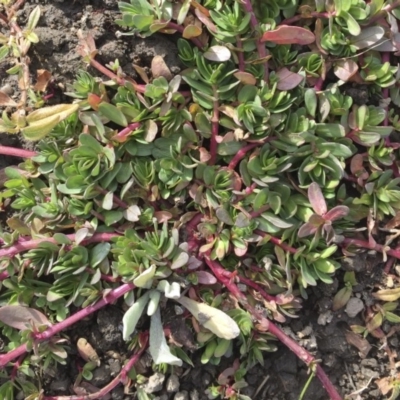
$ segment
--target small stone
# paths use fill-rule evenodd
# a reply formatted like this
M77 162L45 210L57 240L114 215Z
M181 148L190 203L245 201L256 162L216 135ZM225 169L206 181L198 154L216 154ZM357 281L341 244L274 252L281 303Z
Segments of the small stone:
M362 300L358 298L354 297L352 297L348 302L345 309L346 314L351 318L353 318L360 312L364 309L364 304Z
M115 359L110 359L108 362L108 363L110 367L110 371L112 376L116 376L121 370L121 364L119 360Z
M373 368L377 368L378 366L378 361L374 358L367 358L362 360L361 361L361 366L366 367Z
M171 376L167 379L166 388L167 392L170 393L174 393L179 391L180 384L178 376L175 374L171 374Z
M149 394L154 393L159 391L163 388L163 384L165 379L165 375L159 372L158 372L149 377L149 378L143 388L146 393Z
M328 324L332 321L333 317L333 313L329 310L326 311L321 313L318 317L317 323L324 326Z
M67 377L63 379L57 379L51 382L50 389L54 392L59 393L66 392L68 389L71 383L69 379Z
M193 389L190 393L190 400L198 400L200 399L199 392L198 393L197 389Z
M177 393L176 393L173 399L176 400L189 400L189 395L187 391L182 391Z

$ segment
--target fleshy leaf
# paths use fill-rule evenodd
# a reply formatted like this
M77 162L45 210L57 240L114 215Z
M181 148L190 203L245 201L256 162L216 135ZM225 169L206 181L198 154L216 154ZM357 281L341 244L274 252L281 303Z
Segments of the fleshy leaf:
M327 211L327 206L324 197L320 188L318 184L314 182L309 186L308 191L308 197L312 207L317 214L321 216L325 214Z
M218 309L203 303L198 303L195 301L186 297L182 297L176 300L190 311L195 318L206 328L213 332L217 336L224 339L233 339L240 335L240 330L236 322L224 312Z
M178 299L180 296L180 286L178 282L174 282L171 284L166 280L161 280L158 284L157 289L165 294L165 297L173 299Z
M129 339L130 335L133 333L140 318L149 299L150 293L151 292L147 292L140 297L125 313L123 317L123 338L125 341Z
M138 276L133 281L134 285L140 288L147 288L147 289L151 287L152 281L156 271L156 266L153 264L147 269Z
M220 62L224 62L229 60L231 56L231 52L230 51L227 47L218 45L217 45L210 47L204 54L204 58L211 61Z
M156 312L152 315L150 325L149 351L152 357L155 364L159 364L166 363L170 365L182 366L183 362L178 358L171 353L166 341L162 324L161 320L160 311L158 307Z
M261 41L270 41L277 44L296 44L305 45L313 43L315 41L315 37L313 33L309 30L301 27L296 26L280 25L277 29L265 32L262 37Z
M51 326L50 322L46 316L37 310L32 308L15 305L6 305L0 308L0 321L6 325L19 330L23 330L27 329L32 322L36 326Z

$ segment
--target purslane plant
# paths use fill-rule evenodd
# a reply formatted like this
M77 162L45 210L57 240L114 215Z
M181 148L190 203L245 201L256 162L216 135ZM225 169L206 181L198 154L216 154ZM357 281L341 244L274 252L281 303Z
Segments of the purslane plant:
M14 387L22 390L28 398L53 399L15 377L15 369L29 376L27 365L62 363L68 355L59 334L68 327L106 305L122 298L127 309L123 318L123 338L140 353L148 349L159 368L192 362L183 348L165 330L159 311L176 304L196 336L196 348L203 353L200 360L218 365L222 357L232 355L234 346L239 346L240 360L208 392L209 398L249 399L241 393L246 371L264 360L264 353L276 350L275 338L291 349L318 377L333 400L342 397L316 360L283 332L277 324L296 316L309 286L332 282L343 252L349 256L357 248L370 249L400 259L400 251L378 243L377 230L400 212L400 176L396 159L400 144L392 142L388 105L357 105L341 88L352 82L367 84L370 92L388 101L388 92L397 93L397 68L388 61L387 53L399 51L387 37L400 5L354 0L301 6L297 0L277 2L266 8L249 0L243 2L215 0L152 3L142 0L119 3L122 16L117 22L125 34L153 35L181 32L176 46L185 69L173 78L168 70L143 85L126 76L116 62L106 67L97 62L94 38L81 32L78 51L84 62L108 77L104 82L82 69L67 92L73 103L41 108L20 119L18 112L2 114L0 130L10 133L21 132L26 138L37 141L36 152L0 147L0 153L23 157L25 162L5 170L6 180L0 194L1 208L14 211L1 235L0 264L0 320L7 343L5 354L0 355L0 366L10 372L11 380L0 387L0 391L13 399ZM375 306L365 320L370 332L373 316L395 322L393 292L389 306ZM137 359L134 355L117 380L86 399L106 394L120 382L131 386L125 375ZM150 331L140 331L139 319L149 317ZM339 79L326 83L328 71ZM71 315L70 305L82 309ZM293 62L299 50L299 63ZM78 379L74 391L80 391Z

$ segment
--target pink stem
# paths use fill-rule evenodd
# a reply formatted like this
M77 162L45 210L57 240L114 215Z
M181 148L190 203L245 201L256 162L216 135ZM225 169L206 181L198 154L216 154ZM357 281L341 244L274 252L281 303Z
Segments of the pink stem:
M131 82L134 87L135 90L140 93L144 93L146 89L146 85L137 84L131 80L128 80L118 76L112 71L104 66L99 62L93 58L90 61L90 65L106 76L118 83L119 85L123 86L126 82L127 81Z
M37 239L19 242L9 247L0 250L0 258L5 257L12 257L19 253L33 249L35 249L39 244L44 242L57 243L54 238L47 238ZM86 244L102 242L109 242L112 238L120 236L119 234L115 233L96 233L92 237L85 240L80 245L86 245ZM72 242L75 238L75 234L66 235Z
M262 145L276 139L275 135L270 137L264 138L264 139L256 143L251 143L247 145L240 149L237 153L232 159L228 166L228 169L232 170L236 168L236 167L239 163L246 155L252 149Z
M342 247L346 247L352 245L358 247L377 251L378 252L383 253L385 252L388 256L389 255L398 259L400 259L400 250L398 249L385 249L385 246L378 244L369 243L368 241L350 238L346 238L343 242L341 242Z
M263 237L267 236L268 235L269 237L270 242L282 248L282 249L291 253L294 254L298 251L297 250L281 240L275 237L269 235L264 232L260 230L255 230L254 232L259 235Z
M277 300L274 296L270 295L266 292L256 283L250 279L247 278L240 275L234 275L232 272L228 271L224 271L224 275L229 278L235 278L237 279L242 283L250 287L259 292L262 297L266 300L270 302L277 302Z
M259 35L258 29L259 25L252 6L251 1L252 0L243 0L243 2L242 3L246 11L246 12L250 14L250 24L253 30L255 31L256 35ZM256 38L256 45L258 53L260 59L264 59L266 58L266 51L265 44L261 42L261 37ZM264 79L267 83L269 76L268 62L265 60L264 65Z
M37 155L38 154L34 151L33 151L22 149L6 146L0 146L0 154L5 155L18 157L23 158L31 158Z
M138 353L132 356L122 369L118 375L108 384L100 390L94 393L88 395L80 396L46 396L41 400L95 400L100 399L110 392L121 383L125 383L127 375L129 372L138 361L143 353L147 347L148 339L148 335L146 335L146 339Z
M126 140L127 138L130 133L140 127L140 123L139 123L135 122L137 123L132 123L127 126L127 127L123 129L116 135L111 139L121 142L127 141Z
M384 271L386 274L390 274L389 273L395 261L395 258L394 257L390 257L387 261L385 267L384 266Z
M262 328L268 331L275 336L294 353L297 357L308 365L312 364L315 360L315 358L303 348L290 338L276 325L271 321L267 320L252 306L248 303L246 297L228 277L224 276L225 270L220 264L210 259L207 254L204 259L218 280L225 285L229 292L239 300L252 315L256 319L260 322ZM321 367L317 364L316 369L316 375L329 395L331 400L342 400L342 398L335 387L330 380Z
M231 170L235 169L239 162L246 156L247 152L248 152L254 148L258 147L261 144L257 143L251 143L241 148L232 159L229 164L227 168Z
M43 332L34 335L34 339L37 344L48 339L64 330L109 304L114 303L116 300L135 288L134 283L126 283L113 290L99 301L96 304L88 306L67 318L67 319L52 326ZM0 356L0 368L5 367L8 363L24 354L27 350L27 345L24 344L7 353Z

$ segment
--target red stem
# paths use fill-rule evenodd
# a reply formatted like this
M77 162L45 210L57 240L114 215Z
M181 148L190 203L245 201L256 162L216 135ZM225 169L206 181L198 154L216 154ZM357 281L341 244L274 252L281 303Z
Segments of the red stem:
M286 243L281 241L281 239L271 236L262 231L260 230L255 230L254 232L259 235L263 237L267 236L268 235L269 237L269 241L278 246L282 248L282 249L291 253L294 254L298 251L297 250Z
M277 302L277 299L273 296L264 291L258 284L250 279L247 278L240 275L235 275L234 277L236 278L242 283L254 289L259 292L262 297L266 300L270 302ZM224 271L224 275L229 278L232 278L232 272L228 271Z
M5 155L18 157L23 158L31 158L37 155L38 154L34 151L22 149L6 146L1 146L0 144L0 154Z
M259 25L252 6L251 1L252 0L243 0L243 2L242 3L246 11L246 12L250 14L250 24L253 30L255 31L256 35L257 35L261 34L258 32ZM258 53L260 59L265 59L267 54L266 53L266 49L264 43L261 42L261 37L256 38L256 45ZM265 61L264 66L264 79L267 83L269 76L268 61Z
M67 319L52 326L43 332L33 336L36 343L39 343L47 340L53 336L78 322L109 304L114 303L116 300L135 288L134 283L126 283L113 290L99 301L96 304L88 306L67 318ZM27 350L27 345L24 344L7 353L0 356L0 368L5 367L8 363L24 354Z
M259 143L252 143L250 144L249 144L240 149L237 153L232 159L228 166L228 169L232 170L235 169L239 162L246 156L247 152L248 152L254 148L258 147L259 145Z
M352 245L358 247L378 251L376 252L384 253L384 252L388 255L389 255L398 259L400 259L400 250L398 249L392 249L388 248L386 251L385 246L379 244L375 244L371 243L371 244L367 241L356 239L351 238L347 238L342 242L341 243L342 247L346 247Z
M236 168L236 167L239 163L246 155L252 149L262 145L276 139L275 135L270 137L266 138L256 143L251 143L247 145L240 149L232 159L228 166L228 169L232 170Z
M279 339L279 341L289 348L299 358L308 365L309 365L315 361L315 358L297 343L285 334L278 326L271 322L269 324L269 332ZM316 375L319 379L322 385L330 397L331 400L342 400L342 396L340 395L335 387L320 365L318 363L316 366Z
M55 239L51 237L47 238L37 239L18 242L11 246L4 249L0 249L0 258L5 257L12 257L19 253L33 249L35 249L39 244L44 242L57 243ZM86 245L91 243L106 242L110 241L112 238L120 236L120 234L114 233L96 233L92 237L85 240L80 245ZM66 235L72 242L75 238L75 234Z
M132 123L122 130L116 135L111 139L116 140L120 142L126 141L128 135L133 131L140 127L140 123L139 123L135 122L137 123Z
M148 341L148 335L146 335L145 341L143 344L141 349L134 355L130 359L125 365L117 376L108 384L100 390L94 393L88 395L78 396L47 396L42 399L44 400L93 400L102 399L105 395L109 393L116 387L121 383L125 384L126 377L129 372L138 361L145 350L146 350Z
M263 317L254 307L247 303L246 297L229 278L224 276L225 270L220 264L210 259L207 254L204 259L218 280L225 285L229 292L235 296L253 316L256 319L260 322L262 328L267 330L285 345L300 359L308 365L312 364L315 360L315 358L297 343L286 335L277 325ZM333 384L323 370L321 366L317 365L316 368L316 375L332 400L342 400L342 398Z

